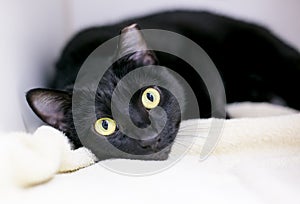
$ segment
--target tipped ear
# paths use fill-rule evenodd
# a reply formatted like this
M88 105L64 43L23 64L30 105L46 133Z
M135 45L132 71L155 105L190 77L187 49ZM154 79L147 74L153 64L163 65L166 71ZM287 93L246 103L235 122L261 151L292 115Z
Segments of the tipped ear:
M46 89L33 89L26 93L26 98L29 105L38 117L46 123L62 131L67 131L67 120L71 112L72 96L70 93L62 91Z
M146 65L156 64L157 61L154 53L150 50L149 49L141 31L140 30L139 26L137 24L133 24L129 26L128 26L121 30L117 51L117 55L116 56L118 59L128 54L133 53L134 53L130 58L130 60L136 61L139 63L137 64Z

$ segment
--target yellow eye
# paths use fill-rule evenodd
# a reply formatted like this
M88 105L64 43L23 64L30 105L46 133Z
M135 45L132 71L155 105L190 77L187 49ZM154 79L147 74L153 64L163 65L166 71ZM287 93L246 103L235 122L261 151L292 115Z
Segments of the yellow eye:
M113 120L109 118L102 118L98 119L95 123L94 127L95 127L96 132L104 136L108 136L115 132L116 128L116 122Z
M158 91L156 89L152 88L148 88L143 92L142 97L142 102L145 108L149 109L153 109L153 108L157 107L160 101L160 95Z

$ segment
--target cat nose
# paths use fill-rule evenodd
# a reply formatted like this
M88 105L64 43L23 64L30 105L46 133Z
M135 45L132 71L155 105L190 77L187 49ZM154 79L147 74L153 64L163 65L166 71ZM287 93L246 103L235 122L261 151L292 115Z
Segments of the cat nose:
M152 150L156 150L161 140L160 138L156 138L148 140L143 140L139 141L140 146L145 149L147 148L151 148Z

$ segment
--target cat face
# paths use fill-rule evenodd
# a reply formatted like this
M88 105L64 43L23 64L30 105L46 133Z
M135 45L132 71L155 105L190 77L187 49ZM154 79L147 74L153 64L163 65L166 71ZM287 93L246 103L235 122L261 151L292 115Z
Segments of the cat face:
M148 66L158 65L158 61L153 52L146 49L146 44L136 25L123 29L118 48L117 53L122 54L135 50L137 46L145 48L145 50L133 52L126 54L118 60L107 70L97 86L96 97L90 90L89 83L75 90L81 95L79 108L72 108L72 91L64 91L45 89L33 89L28 92L26 97L29 104L33 111L46 123L62 131L69 137L75 148L82 146L87 146L80 136L84 135L93 146L92 150L99 159L117 158L146 159L162 160L167 158L179 128L181 117L181 112L178 98L182 98L182 90L174 77L166 70L158 72L154 67L148 69L147 74L141 74L130 81L130 85L125 83L121 89L121 95L126 96L128 87L137 87L147 78L159 78L167 83L176 84L173 86L178 87L174 96L169 90L154 83L140 88L130 97L130 102L126 107L118 105L123 103L122 97L119 97L116 105L112 104L112 96L119 82L131 72L141 67ZM133 124L136 128L131 128L127 123L121 120L126 113L130 113L126 121ZM86 107L94 106L95 113L86 111ZM79 128L74 126L74 116L80 124ZM114 117L112 110L113 106L118 113L118 117ZM138 132L134 130L147 130L149 129L153 131ZM163 109L165 114L160 114L159 109ZM158 128L163 123L162 128Z

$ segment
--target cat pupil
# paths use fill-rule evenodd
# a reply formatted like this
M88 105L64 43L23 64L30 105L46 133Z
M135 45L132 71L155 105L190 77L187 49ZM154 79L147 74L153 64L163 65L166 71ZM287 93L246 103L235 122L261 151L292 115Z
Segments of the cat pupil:
M154 101L154 97L151 93L147 93L147 97L149 101L150 100L152 103Z
M108 128L108 124L107 120L103 120L102 122L102 126L106 131Z

